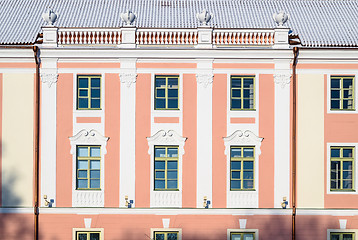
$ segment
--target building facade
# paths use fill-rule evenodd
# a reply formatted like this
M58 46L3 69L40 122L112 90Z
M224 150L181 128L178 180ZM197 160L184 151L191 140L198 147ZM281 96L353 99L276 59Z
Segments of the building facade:
M208 0L198 1L120 1L114 0L46 1L16 0L17 9L10 0L0 0L2 7L0 44L0 108L1 164L0 239L71 239L75 240L156 239L170 240L179 239L224 239L231 240L298 239L345 240L358 238L357 151L356 126L358 122L356 77L358 73L357 26L353 13L358 10L358 1L249 0L245 1Z

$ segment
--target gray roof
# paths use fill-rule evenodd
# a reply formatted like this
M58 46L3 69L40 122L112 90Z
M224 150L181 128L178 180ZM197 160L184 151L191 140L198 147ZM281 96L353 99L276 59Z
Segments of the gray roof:
M135 13L137 17L134 24L140 28L196 28L199 23L195 15L204 9L213 14L213 18L208 24L216 28L275 28L276 24L273 19L272 14L283 10L291 16L286 25L292 29L292 33L299 35L303 46L312 47L341 47L358 46L358 0L0 0L0 44L33 43L36 39L37 34L41 31L41 26L46 25L41 16L50 6L59 16L58 20L55 25L61 27L82 27L117 28L122 26L120 15L128 9Z

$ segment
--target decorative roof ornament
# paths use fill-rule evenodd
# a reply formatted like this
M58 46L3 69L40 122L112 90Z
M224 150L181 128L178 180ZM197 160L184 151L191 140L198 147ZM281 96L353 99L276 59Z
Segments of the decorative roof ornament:
M136 19L136 15L132 12L129 10L128 9L125 13L121 13L121 17L122 21L124 21L128 27L129 26L132 25L133 21Z
M56 21L58 17L58 15L49 7L47 12L46 12L42 14L42 18L46 21L48 25L53 26L53 25Z
M284 27L282 26L286 23L290 16L283 11L278 12L280 13L274 13L273 16L274 21L278 24L278 27Z
M197 13L197 15L196 16L199 21L200 21L201 25L206 26L209 21L210 21L212 17L212 13L211 15L205 8L201 13Z

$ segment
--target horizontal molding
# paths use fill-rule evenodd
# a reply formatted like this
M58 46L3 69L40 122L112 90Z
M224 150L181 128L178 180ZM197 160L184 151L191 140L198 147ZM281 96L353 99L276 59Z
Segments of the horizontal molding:
M179 123L179 117L154 117L154 123Z
M101 123L101 117L77 117L76 120L77 123Z
M234 117L230 118L230 123L234 124L239 123L255 123L255 118L237 118Z

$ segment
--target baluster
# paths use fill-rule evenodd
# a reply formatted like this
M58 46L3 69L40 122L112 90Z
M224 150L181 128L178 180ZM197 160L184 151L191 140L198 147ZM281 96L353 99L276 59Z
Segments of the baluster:
M104 43L104 36L103 38L104 32L102 31L98 32L100 33L99 41L101 45L102 44Z
M137 40L137 44L143 44L143 32L138 32L139 34L139 38Z
M170 32L167 34L169 34L168 39L169 37L168 41L169 39L169 44L172 44L172 34L174 33Z
M74 44L74 34L71 30L70 32L70 43L73 44Z
M113 40L112 36L113 32L112 31L106 32L106 39L108 35L108 41L107 39L108 44L113 44Z
M67 38L66 36L66 44L70 44L70 34L68 30L66 33Z
M229 42L227 43L232 44L233 40L232 42L232 37L233 33L231 32L229 32Z
M75 35L74 38L74 43L77 44L78 44L78 31L75 31L74 34Z
M147 34L149 33L145 32L144 33L144 44L147 44Z
M96 36L96 39L95 44L99 44L100 42L100 38L99 34L100 36L99 31L97 31L95 32Z
M104 44L108 44L109 40L108 42L109 38L108 40L108 31L103 31L105 32L101 32L101 38L104 43Z

